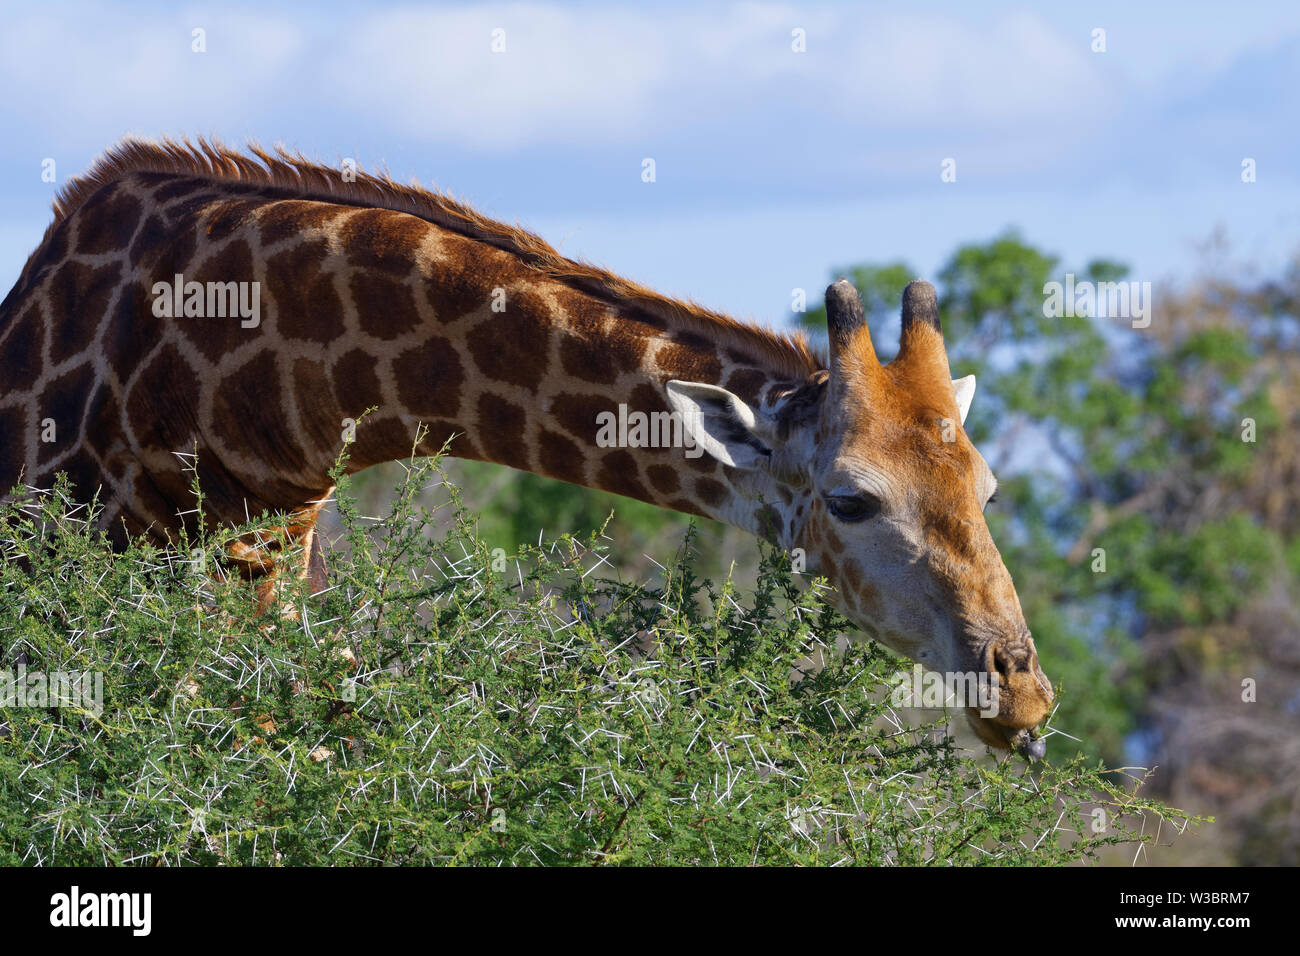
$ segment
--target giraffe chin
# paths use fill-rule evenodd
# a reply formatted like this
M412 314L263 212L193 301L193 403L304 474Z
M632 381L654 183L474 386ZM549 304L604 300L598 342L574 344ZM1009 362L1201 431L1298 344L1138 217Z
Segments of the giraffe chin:
M1032 727L1011 727L981 716L977 708L967 708L966 713L969 724L981 741L996 749L1011 750L1031 761L1044 759L1046 752L1046 743L1044 739L1036 736Z

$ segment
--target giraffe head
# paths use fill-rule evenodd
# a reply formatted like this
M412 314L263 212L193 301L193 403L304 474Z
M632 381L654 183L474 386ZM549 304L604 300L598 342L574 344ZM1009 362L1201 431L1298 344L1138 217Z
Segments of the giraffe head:
M809 566L823 572L834 587L833 601L864 632L934 672L977 676L998 689L994 708L966 707L971 724L984 743L1041 756L1045 747L1029 733L1047 715L1054 693L1043 673L1011 579L982 514L997 485L990 468L962 429L975 390L974 377L951 379L933 287L919 280L904 291L901 344L897 357L885 366L877 359L858 292L843 278L827 290L829 366L802 385L767 396L758 409L717 385L669 382L668 397L699 445L724 463L740 494L758 501L758 514L784 548L804 548Z

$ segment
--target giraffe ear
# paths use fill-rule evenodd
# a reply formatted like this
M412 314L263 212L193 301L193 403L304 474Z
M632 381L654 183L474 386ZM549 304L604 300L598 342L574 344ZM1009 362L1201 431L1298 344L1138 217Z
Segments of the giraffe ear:
M670 409L682 420L684 435L692 446L702 449L723 464L746 470L770 468L776 432L772 424L737 396L723 388L710 384L672 380L665 386Z
M976 388L976 379L974 375L970 375L952 381L962 424L964 425Z

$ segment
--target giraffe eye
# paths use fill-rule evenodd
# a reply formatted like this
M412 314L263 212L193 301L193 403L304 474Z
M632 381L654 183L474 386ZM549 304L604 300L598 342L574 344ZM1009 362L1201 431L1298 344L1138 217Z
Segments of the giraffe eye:
M827 507L831 514L838 519L845 522L856 522L874 517L881 512L881 501L874 496L865 494L848 496L827 496L826 501Z

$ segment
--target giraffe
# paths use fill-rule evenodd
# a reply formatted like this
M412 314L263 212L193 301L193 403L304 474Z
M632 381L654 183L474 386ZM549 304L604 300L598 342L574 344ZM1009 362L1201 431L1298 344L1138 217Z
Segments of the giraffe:
M862 632L933 671L981 673L998 682L997 714L964 710L982 742L1041 756L1043 742L1032 734L1054 701L1014 587L982 514L996 481L963 430L975 379L951 379L933 287L918 279L903 293L901 349L888 365L878 361L857 291L844 279L827 289L829 348L823 355L796 334L781 334L659 294L593 265L569 259L524 229L495 222L446 195L359 171L348 176L283 150L236 150L211 142L124 140L61 190L51 224L0 308L0 489L48 486L62 470L85 498L98 491L102 526L116 547L139 535L165 545L195 522L190 467L204 490L206 520L229 526L264 510L292 514L287 536L302 545L303 571L323 583L323 561L313 533L348 423L377 408L356 427L348 472L447 448L453 456L494 462L728 523L802 554L833 585L832 600ZM615 413L681 423L676 442L597 441L598 423ZM254 541L232 547L231 556L250 578L265 579L272 564Z

